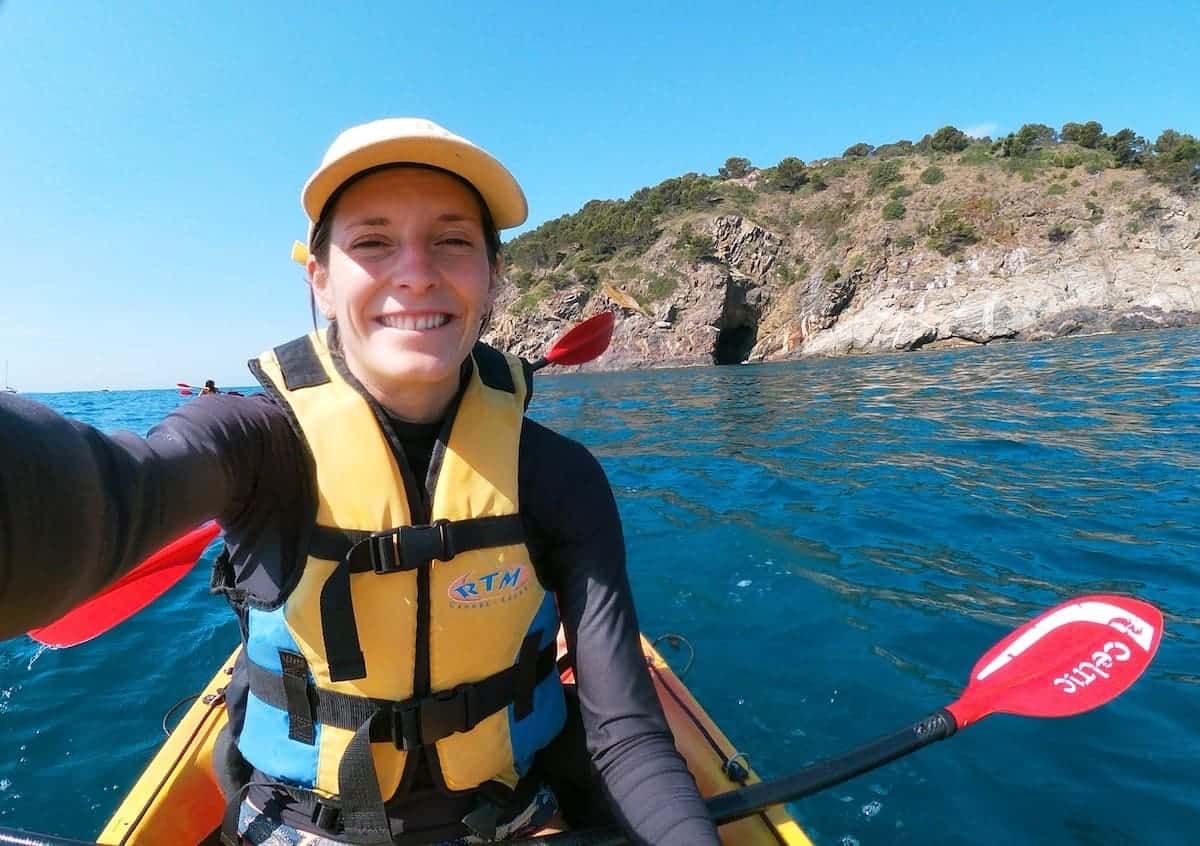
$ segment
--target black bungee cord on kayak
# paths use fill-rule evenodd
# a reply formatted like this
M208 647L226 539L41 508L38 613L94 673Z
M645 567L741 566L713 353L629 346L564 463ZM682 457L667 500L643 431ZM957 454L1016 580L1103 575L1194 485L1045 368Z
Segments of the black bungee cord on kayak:
M184 705L193 701L200 696L200 693L194 693L183 697L167 709L162 719L162 729L165 736L170 736L171 731L168 727L168 722L177 709Z

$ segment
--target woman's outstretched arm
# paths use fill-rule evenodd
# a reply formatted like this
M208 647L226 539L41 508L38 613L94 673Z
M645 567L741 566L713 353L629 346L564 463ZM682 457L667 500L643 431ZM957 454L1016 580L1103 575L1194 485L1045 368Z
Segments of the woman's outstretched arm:
M278 409L262 397L209 397L183 405L144 437L126 432L107 435L92 427L67 419L41 404L15 396L0 396L0 638L8 638L52 621L104 587L161 546L208 519L238 514L254 491L264 464L281 459L296 462L294 440Z

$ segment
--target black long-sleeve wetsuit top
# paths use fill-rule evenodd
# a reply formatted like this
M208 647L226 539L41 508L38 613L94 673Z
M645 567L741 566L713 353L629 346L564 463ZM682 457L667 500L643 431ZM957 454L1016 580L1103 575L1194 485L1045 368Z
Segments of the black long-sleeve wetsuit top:
M238 579L253 591L257 579L286 585L289 572L303 560L296 546L304 521L310 519L313 483L306 453L282 409L266 396L218 396L200 398L177 409L144 438L131 433L106 434L17 396L0 396L0 638L11 637L54 619L134 566L142 558L207 519L219 519ZM588 749L618 816L639 843L715 846L717 838L670 732L645 667L625 564L624 544L616 505L602 468L584 447L526 418L520 437L519 495L529 551L540 579L555 594L573 657ZM398 431L411 465L427 463L436 427L407 426Z

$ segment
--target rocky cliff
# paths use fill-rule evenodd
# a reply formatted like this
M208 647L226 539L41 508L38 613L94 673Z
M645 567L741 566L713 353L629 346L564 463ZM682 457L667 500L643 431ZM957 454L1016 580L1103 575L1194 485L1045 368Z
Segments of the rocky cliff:
M803 165L782 176L784 165L725 178L690 175L619 201L593 204L507 245L512 259L487 340L533 358L570 325L600 310L615 310L619 317L612 347L592 368L613 369L772 360L803 356L902 350L1200 323L1200 202L1193 193L1152 179L1143 169L1115 166L1098 153L1061 144L1017 160L996 157L993 147L978 144L963 151L830 160Z

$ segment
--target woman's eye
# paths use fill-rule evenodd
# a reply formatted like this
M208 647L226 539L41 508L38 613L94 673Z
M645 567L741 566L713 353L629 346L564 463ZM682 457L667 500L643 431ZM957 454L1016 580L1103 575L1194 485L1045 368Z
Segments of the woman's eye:
M385 242L381 239L375 238L363 238L353 244L353 248L358 248L371 249L385 246Z
M441 239L438 243L454 246L464 246L468 247L472 245L470 241L464 238L452 236Z

